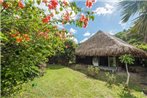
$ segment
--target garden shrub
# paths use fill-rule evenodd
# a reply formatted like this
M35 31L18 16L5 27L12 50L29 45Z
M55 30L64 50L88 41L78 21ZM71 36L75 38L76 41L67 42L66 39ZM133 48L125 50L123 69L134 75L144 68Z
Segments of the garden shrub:
M110 86L116 82L116 75L115 77L114 73L107 72L105 73L106 79L106 83L107 81L108 86Z
M2 78L1 85L1 91L2 95L9 95L21 88L21 84L33 79L34 77L39 76L39 73L42 69L42 73L44 73L44 69L45 65L41 65L39 68L38 65L43 64L48 61L48 58L53 56L56 55L62 54L61 52L66 52L60 58L65 57L61 60L64 61L64 60L68 62L72 60L74 54L73 51L74 47L70 46L71 50L69 47L65 49L66 45L64 44L73 45L71 41L66 41L66 36L65 36L68 32L67 30L58 28L57 25L62 23L63 24L73 24L80 27L86 27L88 23L89 20L93 20L94 18L92 12L88 11L83 11L79 8L77 6L74 2L65 5L62 1L52 0L49 2L46 0L37 0L37 2L33 0L3 0L0 2L1 4L1 30L0 34L1 44L1 80ZM56 8L59 3L60 7L61 12L66 5L67 9L69 6L72 10L72 12L67 12L62 15L61 14L61 19L57 20L59 19L54 18L54 15L59 13L56 9ZM73 12L74 13L78 14L80 12L84 12L84 13L81 20L81 16L76 19L78 20L70 19L70 14L71 16ZM51 5L49 7L48 13L44 13L44 9L41 9L37 6L41 4L39 3L45 3L44 6L48 7L47 5ZM55 13L52 13L51 10L55 10Z
M77 63L74 67L75 70L81 70L82 69L82 65L78 64Z
M90 66L88 66L87 71L89 76L93 76L93 77L97 75L98 75L98 74L100 70L98 67Z
M2 13L1 14L2 21L1 30L1 44L1 67L1 80L2 78L1 85L2 90L1 88L2 95L9 95L16 92L17 90L21 88L21 84L33 79L35 77L39 75L40 71L39 67L37 66L41 63L43 63L48 61L47 57L55 55L56 51L60 51L63 50L63 43L64 41L59 37L55 36L56 32L52 32L48 29L57 30L53 25L47 25L40 21L40 14L44 15L44 12L38 8L33 6L32 3L26 3L24 8L22 9L20 8L16 8L13 6L17 6L17 1L11 1L7 1L4 3L15 4L7 9L3 8L4 9ZM60 32L63 32L63 30L58 30ZM24 10L25 10L25 15L24 13L23 9ZM42 30L42 32L39 31Z
M45 72L46 66L47 68L47 64L45 63L40 63L38 66L40 70L40 76L43 76Z
M51 57L50 60L52 60L52 63L63 64L63 65L67 65L71 63L75 63L75 50L76 46L77 46L75 42L69 39L66 39L64 43L64 47L62 53L61 51L57 52L55 56Z

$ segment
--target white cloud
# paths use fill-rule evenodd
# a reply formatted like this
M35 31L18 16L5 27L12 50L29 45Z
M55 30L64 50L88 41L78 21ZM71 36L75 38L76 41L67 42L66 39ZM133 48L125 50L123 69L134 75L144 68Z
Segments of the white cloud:
M78 31L72 28L70 28L69 32L73 33L74 34Z
M114 6L113 6L109 4L105 4L105 6L103 7L99 7L95 10L94 11L96 15L101 15L112 14L114 10Z
M85 38L79 42L81 43L86 42L84 41L88 40L88 37Z
M85 36L89 36L92 35L88 32L85 32L83 35L83 36L87 37Z

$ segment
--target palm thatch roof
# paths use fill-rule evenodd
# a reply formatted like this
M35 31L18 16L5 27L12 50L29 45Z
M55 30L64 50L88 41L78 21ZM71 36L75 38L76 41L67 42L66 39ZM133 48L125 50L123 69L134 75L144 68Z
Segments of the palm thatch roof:
M145 57L145 58L147 57L147 53L146 52L131 45L116 37L107 33L101 32L103 31L98 31L97 33L87 40L79 45L79 46L76 50L76 55L83 56L119 56L125 54L130 54L136 57Z

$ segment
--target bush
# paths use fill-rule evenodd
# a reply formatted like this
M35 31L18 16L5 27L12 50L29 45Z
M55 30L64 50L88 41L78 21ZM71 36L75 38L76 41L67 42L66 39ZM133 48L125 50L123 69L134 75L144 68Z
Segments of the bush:
M1 0L1 30L0 34L1 46L1 55L2 59L1 66L1 80L2 78L1 84L2 90L1 88L2 95L7 95L9 96L10 94L15 92L20 85L21 88L21 84L33 79L36 76L38 76L40 71L38 67L39 64L43 64L40 67L43 76L45 65L43 63L47 62L49 57L56 55L60 55L58 56L63 59L60 60L69 63L74 57L74 48L72 42L70 42L66 41L68 31L63 29L62 30L57 27L57 25L61 23L64 24L75 24L75 25L80 27L85 26L81 20L81 22L79 21L80 17L76 20L72 19L70 19L71 12L67 12L61 15L60 19L56 19L53 14L50 10L46 14L44 10L38 7L41 3L50 3L49 1L45 2L41 0L37 0L37 4L31 0ZM72 8L72 12L78 13L83 11L78 8L75 3L67 4L67 8ZM85 15L89 20L93 20L92 13L88 11L84 11ZM60 11L64 6L62 1L58 0L57 4L61 5L60 6ZM70 48L65 48L66 44L70 45ZM43 5L47 7L48 4ZM61 51L66 52L62 54ZM59 14L59 12L58 12L54 14Z
M97 75L98 75L98 74L100 70L98 67L90 66L88 66L87 71L89 76L93 76L93 77Z
M74 67L75 70L81 70L82 69L82 65L78 64L77 63Z
M53 63L59 64L68 65L71 63L75 63L75 50L76 46L77 46L75 42L69 39L66 39L64 43L63 42L64 46L62 53L61 51L57 52L55 56L51 57L50 59L52 62Z
M106 81L109 86L110 86L116 82L116 77L113 73L107 72L105 73L106 77Z
M40 70L40 76L43 76L45 72L45 70L47 66L47 64L46 63L42 63L38 65Z
M25 6L23 9L19 8L16 8L18 2L15 0L7 0L3 3L8 3L12 5L8 8L3 10L1 13L2 22L0 36L1 40L1 60L1 80L2 78L1 85L2 90L1 88L2 95L9 95L17 91L20 89L22 84L28 81L33 79L34 77L38 76L40 71L37 65L48 61L47 57L50 56L54 55L57 51L61 51L63 47L63 42L64 42L60 37L56 37L54 32L48 31L51 30L57 30L53 25L48 25L44 24L41 20L42 16L39 15L45 15L43 11L42 10L38 8L33 6L33 3L25 2ZM60 32L63 32L63 30L58 30Z

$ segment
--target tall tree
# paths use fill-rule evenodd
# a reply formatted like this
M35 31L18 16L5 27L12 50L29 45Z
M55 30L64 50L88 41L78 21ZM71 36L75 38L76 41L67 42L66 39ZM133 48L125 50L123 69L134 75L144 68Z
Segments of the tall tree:
M129 20L131 16L137 15L138 17L133 20L134 22L134 24L132 28L131 28L133 33L134 32L135 32L140 34L144 36L144 42L146 42L147 44L147 1L136 1L138 0L133 1L129 0L131 1L121 1L119 4L122 10L122 22L124 22L124 23L128 21Z

